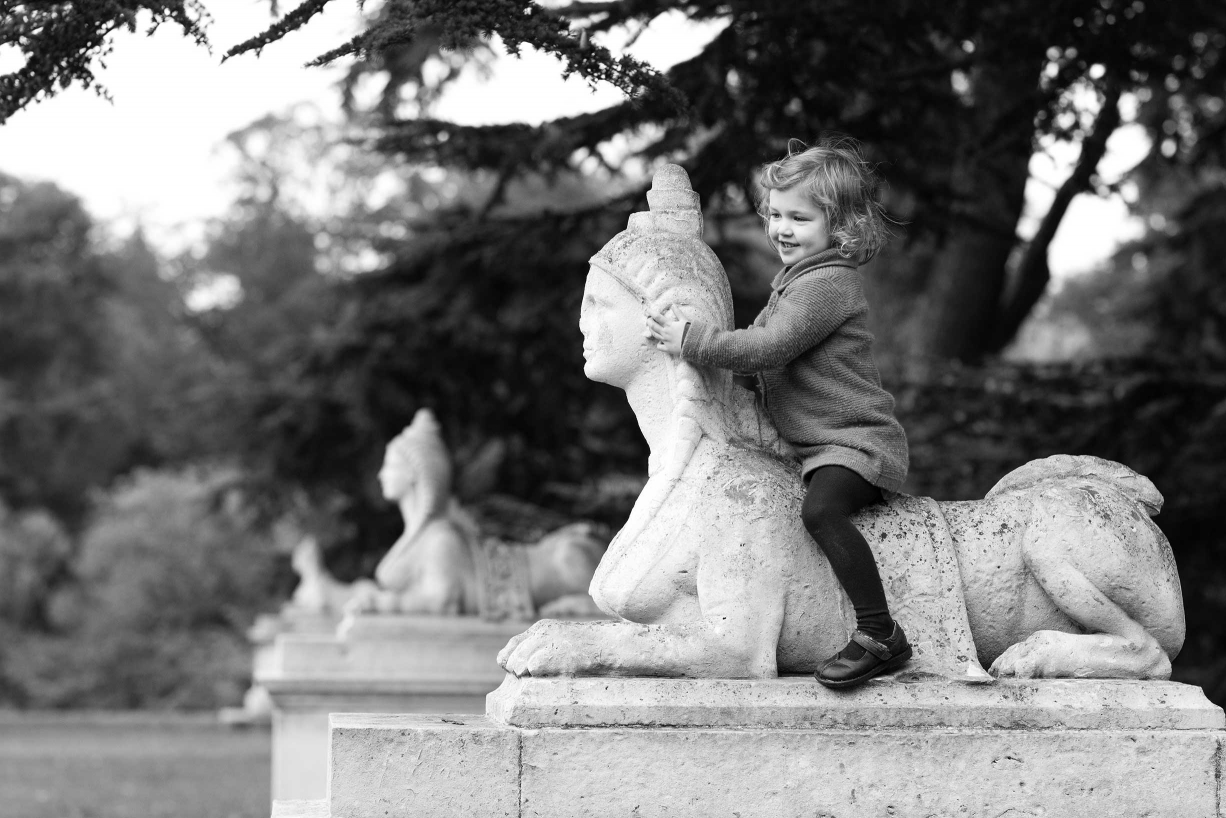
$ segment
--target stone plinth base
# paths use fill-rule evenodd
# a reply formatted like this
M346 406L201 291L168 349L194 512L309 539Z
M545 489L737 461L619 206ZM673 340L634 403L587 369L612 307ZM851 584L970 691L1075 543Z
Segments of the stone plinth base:
M307 610L287 604L279 614L260 614L246 634L252 647L252 673L253 683L245 693L242 707L223 707L218 714L223 723L235 725L265 725L271 721L272 704L267 690L253 679L275 668L275 640L282 634L308 634L326 637L335 632L340 620L339 616L329 613Z
M839 694L805 679L741 682L707 680L511 679L489 697L489 716L335 715L331 725L330 815L340 818L384 818L388 816L702 816L860 818L864 816L983 818L1140 816L1184 818L1221 816L1226 718L1197 688L1171 683L1063 681L1000 683L984 687L881 681Z
M1059 729L1140 730L1226 729L1226 714L1207 700L1201 688L1177 683L1071 679L1000 681L992 684L970 685L932 681L901 683L888 678L875 680L858 689L842 692L830 691L807 676L769 680L610 679L598 678L517 679L506 675L501 686L486 698L486 714L494 721L518 727L728 727L841 729L882 728Z
M282 800L274 802L271 818L330 818L328 803L326 800Z
M482 710L486 694L495 689L505 675L493 659L508 640L531 624L526 622L490 622L473 617L373 615L359 617L344 629L343 635L283 634L276 639L271 658L255 678L272 699L272 793L274 799L323 799L327 793L328 715L335 712L412 713L476 712Z

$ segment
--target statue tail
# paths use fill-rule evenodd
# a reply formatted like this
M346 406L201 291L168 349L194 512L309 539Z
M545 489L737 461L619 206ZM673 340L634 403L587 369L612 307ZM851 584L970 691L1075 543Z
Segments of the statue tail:
M1079 477L1104 482L1143 507L1151 518L1159 513L1163 504L1163 497L1150 480L1119 463L1092 456L1056 455L1027 463L1004 476L987 494L987 499L1002 494L1025 490L1052 479L1068 477Z

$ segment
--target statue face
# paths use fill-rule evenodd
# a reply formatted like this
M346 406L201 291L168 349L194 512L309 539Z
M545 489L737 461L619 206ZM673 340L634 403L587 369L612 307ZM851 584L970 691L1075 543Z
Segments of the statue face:
M398 501L411 491L415 482L415 476L405 463L390 459L385 459L383 466L378 474L378 478L384 498L390 501Z
M645 317L642 305L625 287L607 273L594 266L589 270L581 309L579 327L584 337L583 350L585 361L584 373L589 379L624 388L640 370L651 351L644 345Z

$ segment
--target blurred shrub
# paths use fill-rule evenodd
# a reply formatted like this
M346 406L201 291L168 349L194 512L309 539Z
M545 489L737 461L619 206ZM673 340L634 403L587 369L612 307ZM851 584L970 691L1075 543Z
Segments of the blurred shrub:
M139 233L108 248L77 198L49 183L28 183L0 172L0 497L11 509L46 509L71 533L78 534L90 510L90 492L136 466L180 462L217 450L222 436L216 418L229 415L208 412L216 402L204 403L200 395L218 392L219 367L183 320L183 302L175 285L162 277L160 264Z
M60 615L71 625L54 634L7 633L1 689L14 704L30 707L145 707L210 708L239 701L250 675L250 651L244 632L256 613L268 606L275 563L275 550L234 486L235 475L227 470L188 469L180 472L139 471L100 499L96 514L82 537L75 598L63 607L77 609Z
M0 502L0 619L16 627L38 627L47 625L46 602L72 550L70 539L56 520L45 510L10 511Z

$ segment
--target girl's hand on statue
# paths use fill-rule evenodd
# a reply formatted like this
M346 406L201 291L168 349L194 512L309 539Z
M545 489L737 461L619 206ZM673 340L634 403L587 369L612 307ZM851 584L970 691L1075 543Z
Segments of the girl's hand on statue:
M668 316L655 312L649 312L646 319L647 331L643 334L650 344L672 355L680 355L687 322L678 317L674 308L670 308Z

